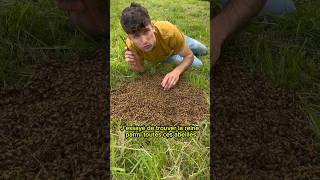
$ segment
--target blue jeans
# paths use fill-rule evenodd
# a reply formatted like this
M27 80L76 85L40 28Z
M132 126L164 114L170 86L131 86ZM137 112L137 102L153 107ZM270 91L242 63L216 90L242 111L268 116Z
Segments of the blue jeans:
M195 56L193 62L191 66L197 68L201 67L202 65L202 64L201 60L196 57L208 54L208 50L207 47L198 41L194 39L187 36L185 36L185 40L187 44ZM165 59L164 63L173 63L171 62L181 63L183 59L183 57L178 54L174 54L176 55L169 56L169 57Z
M263 14L284 15L282 14L290 13L294 12L296 8L292 0L267 0L267 1L264 7L260 12L260 15ZM219 0L220 3L224 5L226 4L228 0Z

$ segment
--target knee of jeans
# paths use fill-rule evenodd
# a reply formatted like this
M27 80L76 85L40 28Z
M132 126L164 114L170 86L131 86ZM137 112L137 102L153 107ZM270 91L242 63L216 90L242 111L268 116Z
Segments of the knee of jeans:
M201 50L200 55L207 55L208 53L208 48L204 46L203 47Z
M194 44L194 45L190 47L190 48L194 54L199 55L206 55L208 52L208 48L201 44Z
M170 62L171 61L181 61L183 58L179 55L173 55L169 57L166 59L166 60Z
M281 15L289 13L293 13L296 9L293 1L291 0L280 0L282 1L276 0L268 0L265 5L263 9L261 10L260 14L264 14L269 13L275 15Z

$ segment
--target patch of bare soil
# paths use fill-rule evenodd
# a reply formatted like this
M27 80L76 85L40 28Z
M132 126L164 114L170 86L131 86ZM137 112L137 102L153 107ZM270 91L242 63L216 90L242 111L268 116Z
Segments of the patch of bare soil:
M219 179L295 179L320 177L320 166L315 147L316 138L314 133L311 128L310 121L307 115L301 109L302 105L295 91L276 87L269 82L259 77L253 77L242 67L237 59L229 58L219 59L218 63L213 69L211 85L211 103L212 117L211 123L212 129L211 137L212 151L211 157L212 161L213 175Z
M97 52L94 56L87 58L81 58L71 63L64 64L54 63L54 62L38 66L30 83L21 89L2 89L0 93L0 179L12 179L16 178L25 179L36 179L37 177L41 179L106 179L109 149L106 144L109 133L106 120L107 120L108 91L107 84L108 76L105 49Z
M111 102L110 104L111 116L126 121L136 121L145 122L153 124L186 124L201 121L209 117L209 110L203 93L198 89L188 84L182 80L179 81L174 88L164 91L161 85L163 77L162 75L156 75L144 74L139 80L123 83L118 89L111 91Z

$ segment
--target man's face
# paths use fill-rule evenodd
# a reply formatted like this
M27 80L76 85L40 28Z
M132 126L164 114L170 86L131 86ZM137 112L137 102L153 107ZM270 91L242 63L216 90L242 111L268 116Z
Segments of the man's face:
M154 33L155 31L155 29L153 25L149 24L142 32L135 34L128 34L129 39L134 43L136 47L137 47L141 50L145 52L147 52L151 51L154 47L156 42L156 38Z

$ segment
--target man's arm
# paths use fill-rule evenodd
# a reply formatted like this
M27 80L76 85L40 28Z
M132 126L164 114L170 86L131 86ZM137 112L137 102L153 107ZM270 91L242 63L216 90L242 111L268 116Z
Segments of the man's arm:
M220 49L222 44L225 39L242 26L246 24L250 19L258 14L260 10L265 6L266 0L229 0L227 4L222 11L222 12L215 17L211 21L211 41L213 44L213 48L211 48L211 52L213 63L214 64L220 55Z
M179 55L183 57L183 60L174 70L178 71L180 74L184 72L192 63L194 59L194 56L192 52L186 43L183 48L180 52Z
M136 72L142 73L143 71L144 73L144 63L142 62L138 63L136 64L138 65L130 65L132 70Z
M144 72L144 63L140 56L133 50L126 49L125 56L125 60L130 66L133 71L138 72Z
M187 44L185 44L183 48L180 52L179 55L181 55L183 57L183 61L173 70L165 76L161 84L165 91L166 90L167 90L174 86L178 81L179 79L180 74L182 74L192 63L194 59L194 56L192 52L189 48Z

